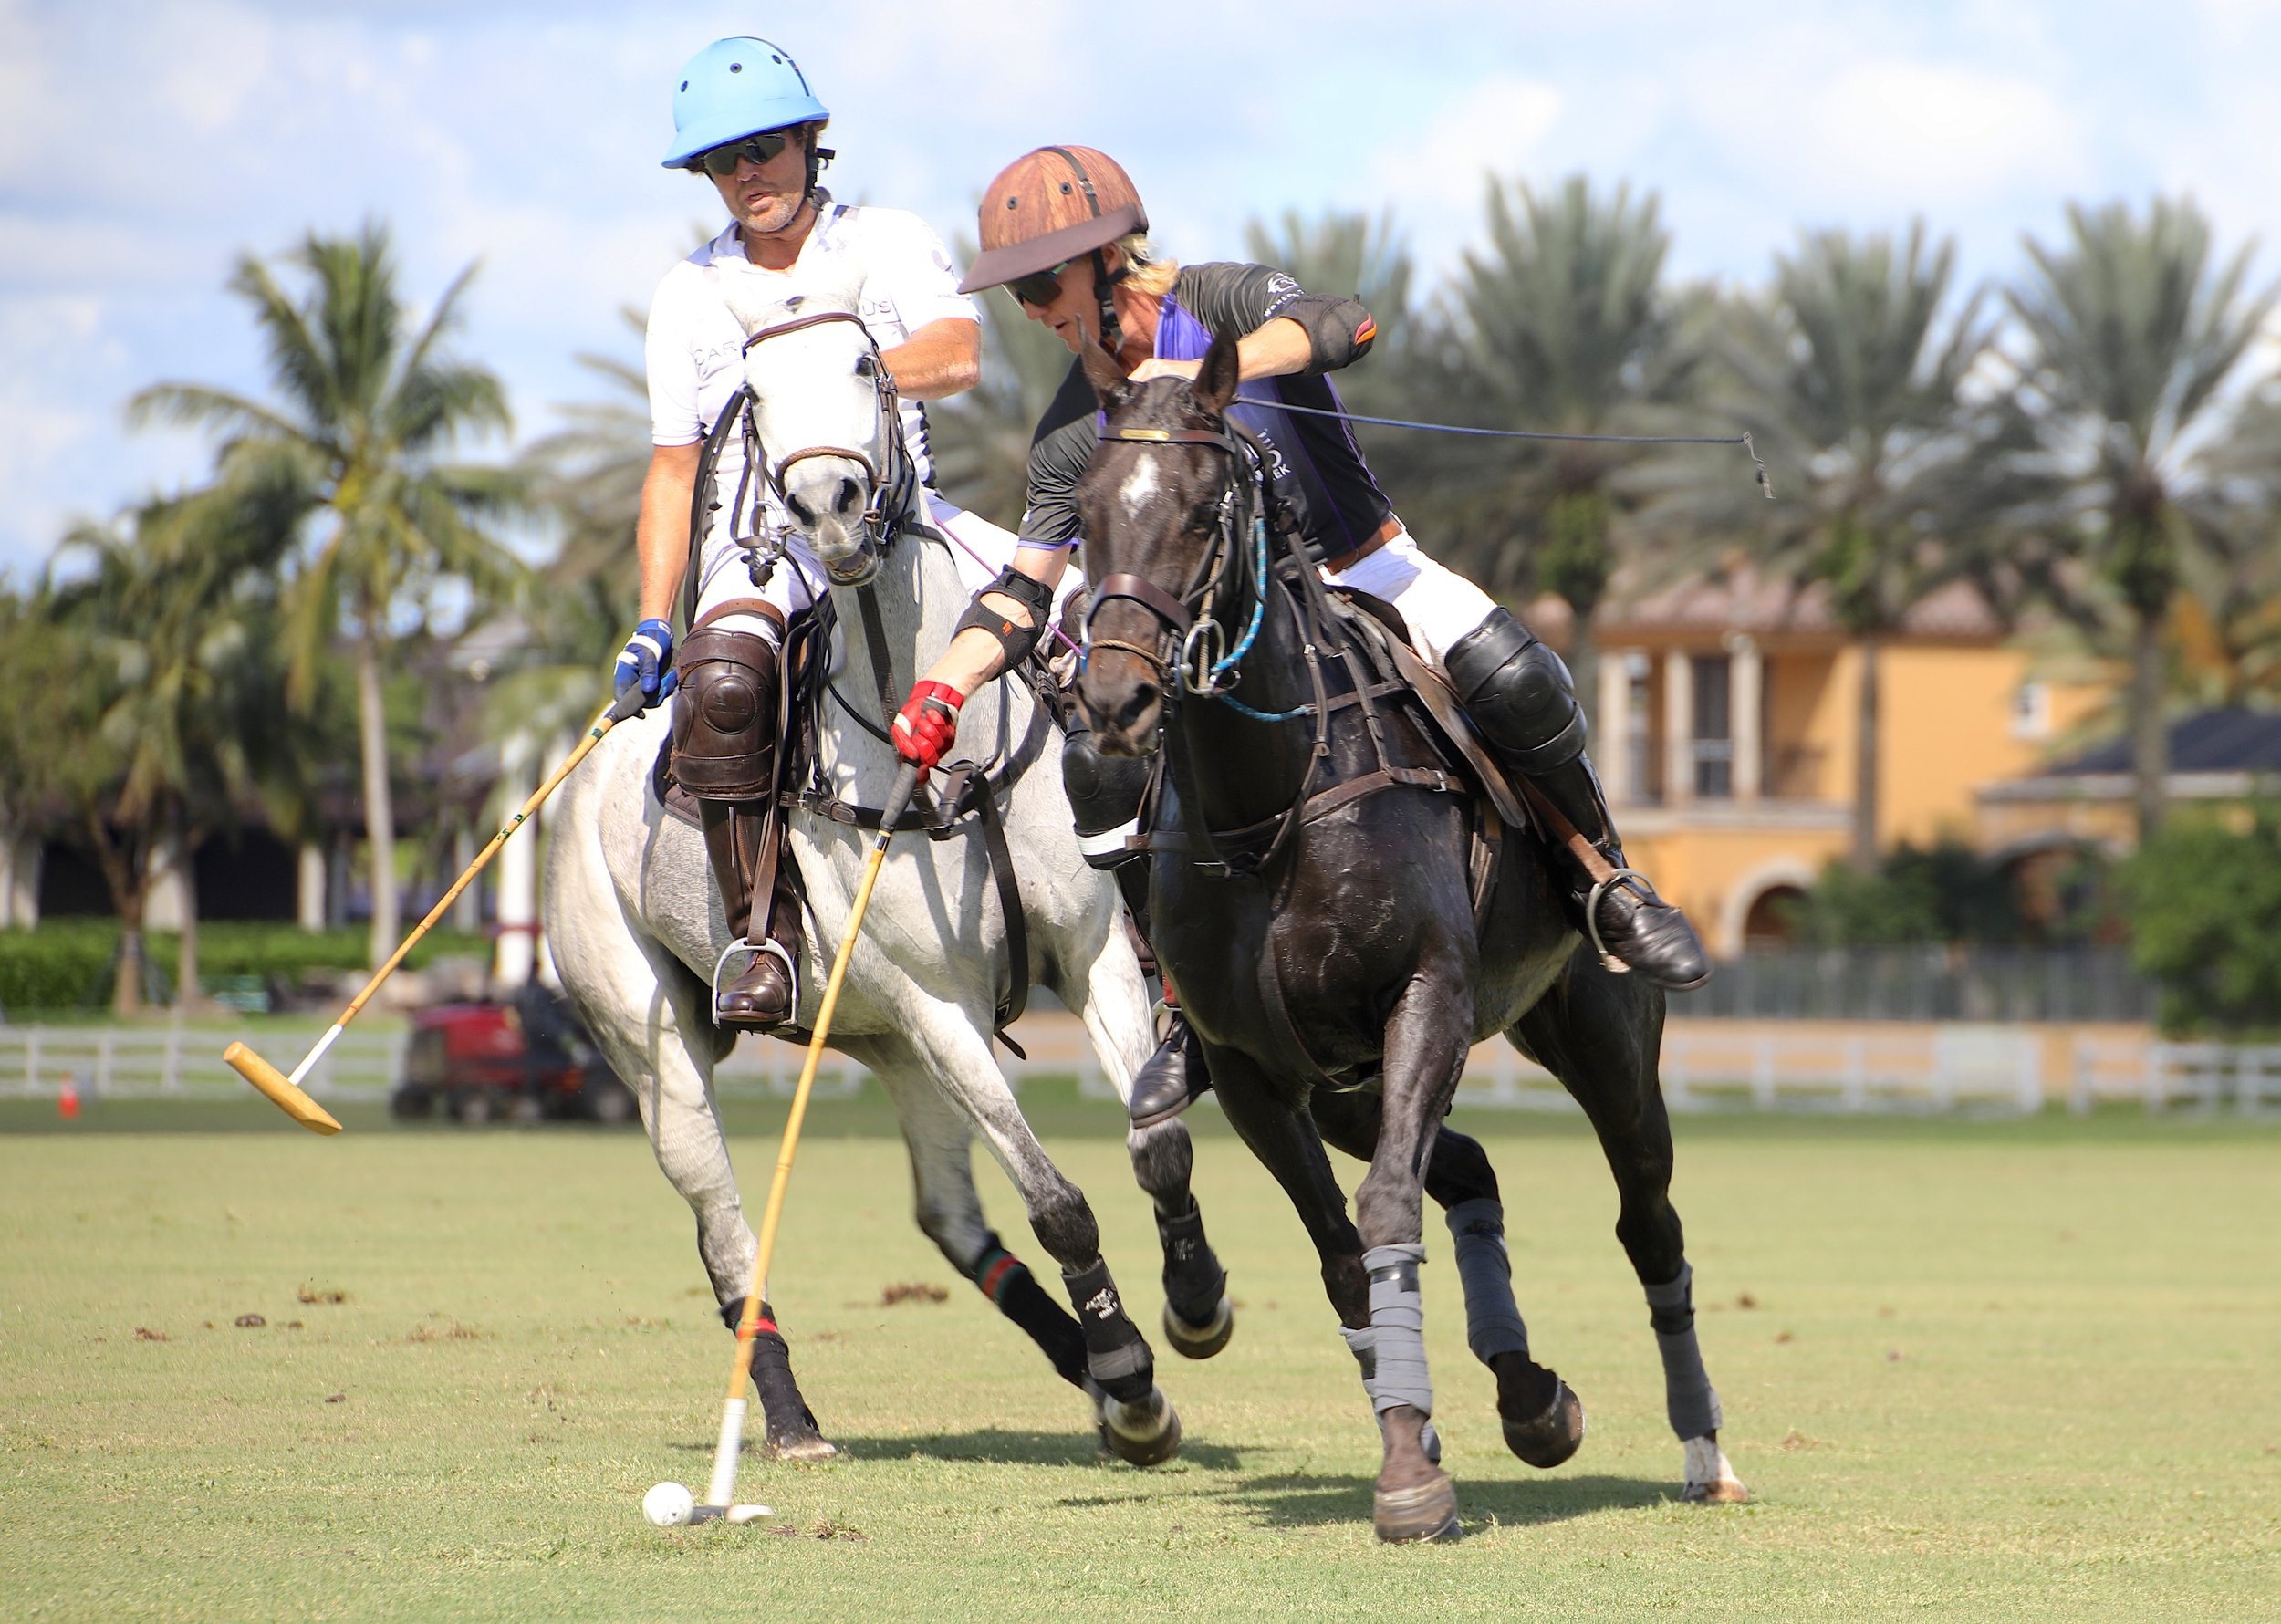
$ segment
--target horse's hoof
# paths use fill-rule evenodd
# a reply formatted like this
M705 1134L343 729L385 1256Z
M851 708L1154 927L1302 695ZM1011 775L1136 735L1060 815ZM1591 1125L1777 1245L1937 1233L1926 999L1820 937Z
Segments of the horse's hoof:
M1174 1351L1192 1359L1207 1359L1222 1350L1233 1338L1234 1310L1228 1298L1222 1294L1208 1323L1195 1326L1182 1317L1169 1300L1162 1306L1162 1327L1167 1340Z
M1586 1434L1587 1419L1579 1399L1563 1380L1549 1405L1537 1416L1522 1421L1505 1420L1503 1426L1504 1440L1513 1453L1526 1463L1542 1469L1555 1468L1575 1456Z
M809 1433L769 1441L763 1451L767 1458L784 1461L818 1463L835 1459L839 1453L838 1447L819 1434Z
M1746 1487L1736 1476L1714 1437L1703 1436L1685 1441L1686 1473L1681 1498L1687 1503L1718 1504L1747 1504L1751 1497Z
M1097 1394L1099 1438L1106 1450L1134 1466L1150 1467L1172 1459L1182 1443L1182 1432L1177 1411L1159 1389L1152 1387L1144 1400L1128 1404L1104 1394Z
M1374 1490L1373 1522L1377 1536L1385 1543L1412 1543L1457 1538L1459 1531L1454 1484L1448 1473L1435 1467L1425 1479L1407 1487L1390 1489L1382 1487Z

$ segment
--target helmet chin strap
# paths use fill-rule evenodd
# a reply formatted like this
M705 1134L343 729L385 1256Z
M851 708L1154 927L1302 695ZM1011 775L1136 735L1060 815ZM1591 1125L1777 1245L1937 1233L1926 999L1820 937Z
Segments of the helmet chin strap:
M1114 359L1121 348L1121 330L1114 302L1114 286L1129 273L1129 267L1121 265L1113 275L1108 270L1104 250L1096 247L1090 254L1099 301L1099 322L1101 345Z

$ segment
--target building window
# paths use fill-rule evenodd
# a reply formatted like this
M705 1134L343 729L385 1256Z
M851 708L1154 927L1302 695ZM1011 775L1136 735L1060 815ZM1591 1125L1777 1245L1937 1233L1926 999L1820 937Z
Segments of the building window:
M1730 696L1730 662L1724 655L1693 657L1693 749L1695 796L1699 798L1723 799L1732 797L1734 745Z
M2038 741L2049 738L2051 732L2051 707L2049 688L2042 682L2024 682L2014 693L2011 714L2011 734L2015 740Z

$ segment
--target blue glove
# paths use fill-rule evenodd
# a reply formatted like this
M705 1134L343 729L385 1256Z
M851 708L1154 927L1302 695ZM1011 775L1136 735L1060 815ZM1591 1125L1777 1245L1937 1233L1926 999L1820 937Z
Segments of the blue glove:
M677 674L672 668L673 640L671 625L661 619L642 619L615 662L614 691L621 698L637 686L642 693L644 710L651 708L672 694L677 685Z

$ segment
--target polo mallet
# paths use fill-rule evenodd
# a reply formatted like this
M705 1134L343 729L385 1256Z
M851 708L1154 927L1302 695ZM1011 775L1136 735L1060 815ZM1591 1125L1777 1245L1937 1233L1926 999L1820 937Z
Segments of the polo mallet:
M242 1041L234 1041L224 1051L223 1059L289 1116L318 1134L339 1133L342 1125L300 1087L345 1029L425 934L436 925L510 837L514 835L610 730L643 709L639 688L631 689L600 715L581 742L496 834L370 979L289 1076L278 1071Z
M781 1213L807 1108L837 1003L868 906L896 825L915 792L919 769L905 763L892 785L881 818L880 830L856 892L849 916L823 993L808 1049L790 1108L757 1239L755 1255L736 1331L736 1343L706 1503L693 1508L692 1522L722 1518L733 1523L748 1520L751 1508L732 1504L747 1401L753 1348Z

